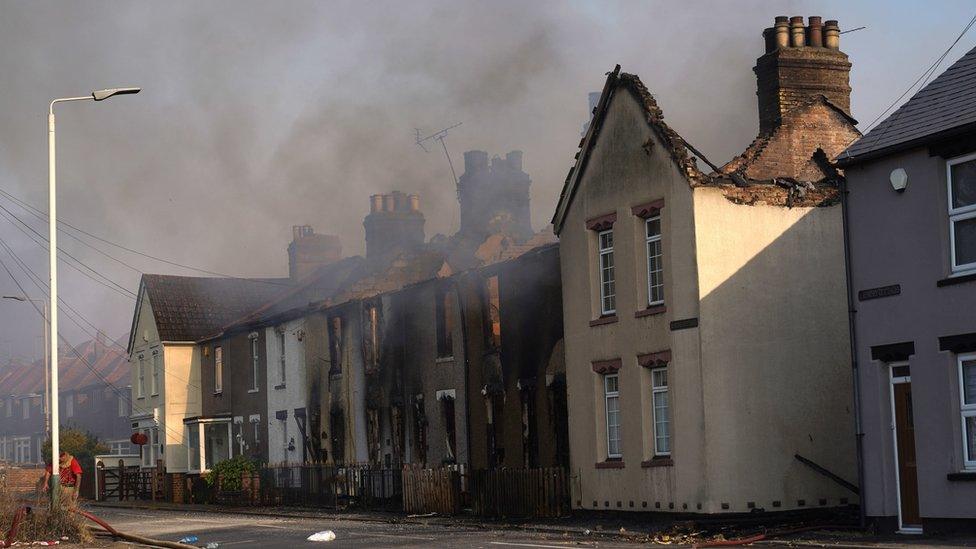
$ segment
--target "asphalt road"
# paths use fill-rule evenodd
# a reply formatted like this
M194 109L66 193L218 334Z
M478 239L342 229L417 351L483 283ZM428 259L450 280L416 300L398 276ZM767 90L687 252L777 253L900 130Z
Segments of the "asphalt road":
M412 524L397 524L305 518L282 518L218 513L153 510L112 509L99 507L92 511L120 531L157 539L176 541L187 535L196 535L199 540L195 545L203 546L210 542L218 542L220 548L289 548L299 546L357 548L394 547L398 548L463 547L494 549L536 548L540 549L636 547L632 543L599 539L574 539L568 536L471 527ZM305 540L310 535L321 530L333 530L336 535L336 541L316 543Z

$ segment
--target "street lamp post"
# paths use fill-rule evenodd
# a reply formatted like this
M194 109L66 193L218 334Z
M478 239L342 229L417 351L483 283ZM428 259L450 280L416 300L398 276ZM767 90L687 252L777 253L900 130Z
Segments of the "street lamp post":
M50 436L50 397L49 374L49 350L48 315L48 304L45 300L18 296L1 296L5 299L11 299L24 302L40 303L43 320L44 350L44 369L45 391L44 409L45 425L45 432L46 436Z
M59 446L59 409L58 386L58 322L57 273L57 231L56 208L56 148L54 107L57 103L88 100L101 101L116 95L139 93L140 88L133 87L96 90L87 96L71 97L55 99L50 103L48 120L49 124L49 260L50 294L49 320L50 328L50 371L51 381L50 392L55 397L51 399L51 437L52 445L51 466L52 470L51 483L51 503L56 506L60 487Z

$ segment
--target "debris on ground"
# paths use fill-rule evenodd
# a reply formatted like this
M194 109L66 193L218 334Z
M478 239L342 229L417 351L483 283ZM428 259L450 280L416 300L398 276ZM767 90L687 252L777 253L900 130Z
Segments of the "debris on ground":
M429 512L431 513L421 514L413 514L407 515L407 518L421 518L436 517L438 513L434 512Z
M307 541L316 542L329 542L335 540L336 536L334 532L330 530L326 530L310 535L307 539Z
M179 543L190 544L195 543L198 541L198 537L195 535L189 535L184 537L179 540Z

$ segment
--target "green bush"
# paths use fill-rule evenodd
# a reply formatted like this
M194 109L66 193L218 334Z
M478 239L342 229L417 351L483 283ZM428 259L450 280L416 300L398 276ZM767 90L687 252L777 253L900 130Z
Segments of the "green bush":
M216 463L212 468L205 476L207 484L213 488L219 476L220 480L220 490L226 490L233 491L242 489L242 478L245 474L251 475L258 469L251 458L244 456L238 456Z

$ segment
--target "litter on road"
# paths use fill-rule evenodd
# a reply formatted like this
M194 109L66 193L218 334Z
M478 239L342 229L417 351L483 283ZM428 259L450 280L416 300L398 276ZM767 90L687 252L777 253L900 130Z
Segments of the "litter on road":
M329 542L335 540L336 536L334 532L330 530L322 531L313 534L308 537L307 540L313 542Z

